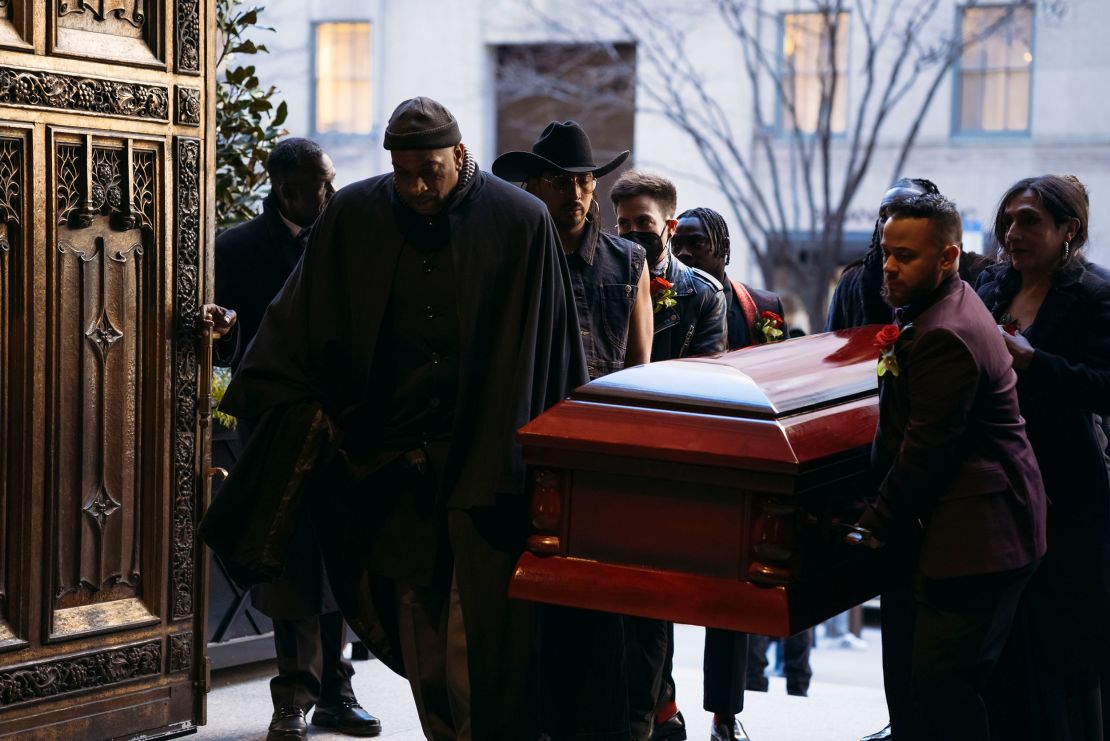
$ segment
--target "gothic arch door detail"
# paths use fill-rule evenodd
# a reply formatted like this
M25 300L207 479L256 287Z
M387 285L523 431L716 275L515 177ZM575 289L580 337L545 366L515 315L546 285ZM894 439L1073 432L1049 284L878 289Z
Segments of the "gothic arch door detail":
M188 733L203 723L207 672L204 651L204 559L194 531L203 503L207 445L197 403L205 378L194 323L211 283L213 137L212 0L0 0L0 738L150 738Z

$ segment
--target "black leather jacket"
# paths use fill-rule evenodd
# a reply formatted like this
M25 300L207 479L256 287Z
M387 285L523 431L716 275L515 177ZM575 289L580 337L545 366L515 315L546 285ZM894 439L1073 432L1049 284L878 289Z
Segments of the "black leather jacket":
M720 283L709 274L684 264L672 254L667 255L668 262L663 277L672 284L677 305L661 309L654 314L654 332L651 362L723 352L727 349L726 298Z

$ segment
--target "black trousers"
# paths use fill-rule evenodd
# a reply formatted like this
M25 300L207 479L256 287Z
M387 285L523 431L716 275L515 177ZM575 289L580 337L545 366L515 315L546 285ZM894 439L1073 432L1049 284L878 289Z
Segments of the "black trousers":
M1035 569L1036 563L1011 571L938 580L916 573L901 586L882 593L881 608L884 682L893 735L901 741L930 741L941 738L963 741L988 741L992 736L982 693L1006 642L1023 589Z
M270 682L271 696L275 709L290 706L300 707L307 712L313 705L332 705L345 698L354 698L350 680L354 673L351 663L342 656L344 640L342 615L337 611L327 614L296 619L274 619L273 624L278 673Z
M446 510L446 532L441 546L449 571L438 573L434 583L416 588L397 580L398 610L409 614L399 617L403 658L407 670L416 667L410 678L424 730L446 738L470 738L480 741L514 741L538 736L535 658L535 612L532 603L508 599L507 590L528 530L523 501L508 500L503 506Z
M753 638L750 634L707 627L703 655L703 709L714 714L731 716L740 713L743 709L749 653L749 641ZM667 678L673 688L673 679L670 675L671 662L668 662Z
M540 607L541 689L543 729L551 740L629 741L630 725L627 664L625 658L624 617L616 614L546 605Z
M754 635L749 636L750 651L747 667L747 689L766 692L770 684L765 671L768 665L767 651L772 641L782 640L783 666L788 694L798 696L807 695L812 673L809 660L812 646L812 630L808 629L784 639L773 639L766 636Z
M659 703L665 667L672 642L673 624L666 621L627 615L624 619L630 734L633 741L647 741L650 737L656 710Z
M735 715L742 711L748 659L748 634L707 627L703 655L703 709L719 715ZM640 633L635 643L635 665L643 675L639 677L630 676L630 704L633 710L633 724L642 723L647 702L632 703L632 687L638 687L640 692L648 692L658 683L652 715L677 702L676 689L673 677L674 625L670 622L631 618L639 622Z

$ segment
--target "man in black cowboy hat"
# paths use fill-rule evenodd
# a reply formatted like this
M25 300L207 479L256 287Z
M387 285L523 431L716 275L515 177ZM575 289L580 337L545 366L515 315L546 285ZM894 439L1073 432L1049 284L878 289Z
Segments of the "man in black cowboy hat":
M628 366L650 361L653 320L643 247L600 230L599 207L593 197L597 180L617 168L629 156L626 150L603 165L596 164L588 136L577 122L550 122L529 152L517 151L501 155L492 165L493 172L506 180L523 183L524 188L544 202L552 216L566 254L589 375L593 379ZM623 619L617 615L568 608L544 607L542 618L542 664L541 679L545 730L554 741L566 738L589 738L598 741L629 741L629 721L623 650Z
M527 190L545 203L556 225L568 261L589 375L593 379L630 365L646 363L650 358L653 322L644 251L639 245L603 232L600 225L599 207L593 196L597 180L616 169L629 155L627 149L602 166L595 164L590 139L576 121L551 122L544 130L530 152L516 151L503 154L492 163L492 173L512 182L522 182Z
M587 379L566 264L548 210L535 198L478 169L450 112L434 100L416 97L397 106L383 139L394 171L353 184L334 194L315 225L303 258L270 307L221 404L230 414L261 422L232 477L225 483L224 496L251 498L270 515L258 549L243 548L231 539L232 554L281 552L282 517L297 495L311 510L334 595L349 623L380 660L409 678L425 736L434 741L536 738L532 605L507 599L508 583L529 531L524 465L513 432ZM221 521L213 508L201 529L211 545L236 526L232 517ZM293 450L294 465L269 451ZM289 476L274 476L274 469L292 470Z

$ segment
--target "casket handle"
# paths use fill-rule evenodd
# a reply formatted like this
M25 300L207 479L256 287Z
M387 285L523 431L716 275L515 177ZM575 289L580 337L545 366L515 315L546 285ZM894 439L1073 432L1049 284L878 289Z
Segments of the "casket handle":
M750 566L748 572L748 577L751 582L766 586L775 586L788 584L791 580L791 573L790 569L757 562L753 562Z

